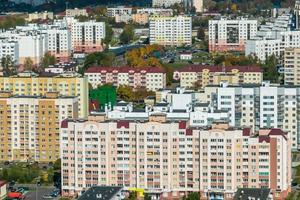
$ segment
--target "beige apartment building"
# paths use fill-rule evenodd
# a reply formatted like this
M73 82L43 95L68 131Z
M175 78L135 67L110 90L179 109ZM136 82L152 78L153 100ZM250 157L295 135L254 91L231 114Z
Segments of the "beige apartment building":
M35 73L29 72L24 73L20 73L16 75L8 77L0 77L0 91L10 91L13 95L28 96L42 96L49 92L59 92L60 95L67 96L78 96L78 109L79 117L87 117L88 113L88 79L85 77L73 72L56 75L39 75Z
M300 48L286 48L284 52L284 84L287 85L300 85Z
M59 96L57 92L49 92L42 96L26 96L14 95L10 92L0 92L0 161L4 161L41 162L53 162L60 158L60 149L59 138L60 122L67 118L78 117L78 97L69 97Z
M208 195L216 194L231 200L237 188L244 187L256 188L267 187L272 189L275 199L282 199L290 192L291 172L291 149L290 142L285 133L278 129L261 130L254 135L248 128L242 129L237 129L230 127L225 123L218 122L210 128L191 127L189 121L173 120L168 119L164 114L154 114L149 116L148 120L140 120L136 118L129 120L107 120L104 115L92 116L87 120L66 120L62 122L61 131L62 179L62 188L63 196L74 196L94 185L122 186L126 189L133 188L142 188L156 199L180 199L189 192L201 192L202 199L207 199Z
M228 84L232 84L236 85L245 83L248 84L260 84L263 80L263 70L258 66L213 66L191 65L193 66L188 66L180 69L174 72L173 77L176 80L180 80L180 87L190 88L195 87L199 88L203 88L209 85L218 85L222 82L227 82Z

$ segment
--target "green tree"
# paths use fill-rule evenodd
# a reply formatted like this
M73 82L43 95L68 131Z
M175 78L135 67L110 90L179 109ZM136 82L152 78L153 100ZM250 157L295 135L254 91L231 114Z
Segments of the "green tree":
M134 29L133 25L125 25L125 26L122 33L121 32L120 38L120 42L123 44L129 44L133 39L135 34L134 33Z
M55 56L51 55L50 52L46 52L42 59L41 66L44 68L49 67L49 65L53 65L57 62Z
M144 196L144 200L151 200L151 196L149 194L145 193Z
M24 65L24 69L29 71L33 70L34 65L32 59L28 57L26 59L25 57Z
M187 200L199 200L200 198L200 194L197 192L191 192L193 193L189 193L186 199Z
M61 159L57 159L54 163L53 168L55 170L59 170L60 172L61 166Z
M122 85L118 87L117 90L117 94L119 98L125 101L132 101L134 98L134 94L133 90L130 86L126 85Z
M85 22L89 20L89 17L84 15L78 15L80 16L76 16L75 19L78 19L79 22Z
M278 83L279 79L279 74L277 68L277 64L278 62L276 57L274 56L276 55L272 55L268 57L267 56L266 60L263 65L264 76L264 80L269 80L273 83Z
M113 36L113 31L111 27L108 23L106 23L105 28L105 36L104 41L103 41L106 46L108 47L112 40Z
M205 39L205 30L203 28L199 28L197 32L197 38L203 40Z
M3 69L3 72L4 76L9 76L15 74L16 70L16 68L12 59L11 56L7 55L8 56L2 57L1 61L1 65Z
M115 58L115 54L111 52L95 52L97 53L88 54L90 55L86 56L84 63L83 68L80 69L80 72L83 73L88 67L93 66L113 66L114 64Z

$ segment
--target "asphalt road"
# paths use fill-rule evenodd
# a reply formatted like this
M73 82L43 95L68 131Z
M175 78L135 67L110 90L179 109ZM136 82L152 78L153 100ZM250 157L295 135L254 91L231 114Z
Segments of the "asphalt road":
M39 187L38 186L37 190L31 190L25 194L25 200L46 200L42 198L44 197L42 196L46 195L51 194L52 190L53 192L54 187L41 187L43 186ZM60 198L58 197L56 198L51 198L51 200L57 200Z

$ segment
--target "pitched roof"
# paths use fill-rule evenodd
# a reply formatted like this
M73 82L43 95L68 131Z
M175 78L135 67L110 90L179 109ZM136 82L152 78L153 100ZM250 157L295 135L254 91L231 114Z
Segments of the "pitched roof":
M263 72L262 68L259 66L225 66L227 67L219 66L215 66L197 65L189 65L191 66L184 67L177 70L175 71L182 72L201 72L204 70L208 70L211 72L230 72L233 70L238 70L241 72Z
M126 73L130 72L135 73L165 73L165 72L162 68L156 67L143 67L139 68L127 67L106 67L95 66L88 68L85 73Z
M83 195L78 198L78 200L109 200L113 199L113 197L123 188L121 187L103 186L94 186L90 188L89 188Z
M270 189L260 188L239 188L236 193L233 199L236 200L247 200L251 199L260 200L267 200L269 196L270 192Z

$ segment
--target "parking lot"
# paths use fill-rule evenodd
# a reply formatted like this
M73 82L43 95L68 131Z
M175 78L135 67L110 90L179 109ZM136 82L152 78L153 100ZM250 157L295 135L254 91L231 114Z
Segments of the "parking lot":
M50 194L53 191L54 187L38 187L37 190L32 190L26 193L25 195L25 199L28 200L43 200L43 196L46 195ZM57 200L60 198L58 197L54 198L50 198L53 200Z
M47 199L42 197L45 195L48 195L52 193L52 191L56 188L52 186L42 186L36 187L36 185L34 184L16 184L14 187L14 188L25 187L29 188L29 192L28 190L24 195L25 197L25 200L43 200ZM49 199L53 200L57 200L60 198L58 197L54 198L46 198Z

